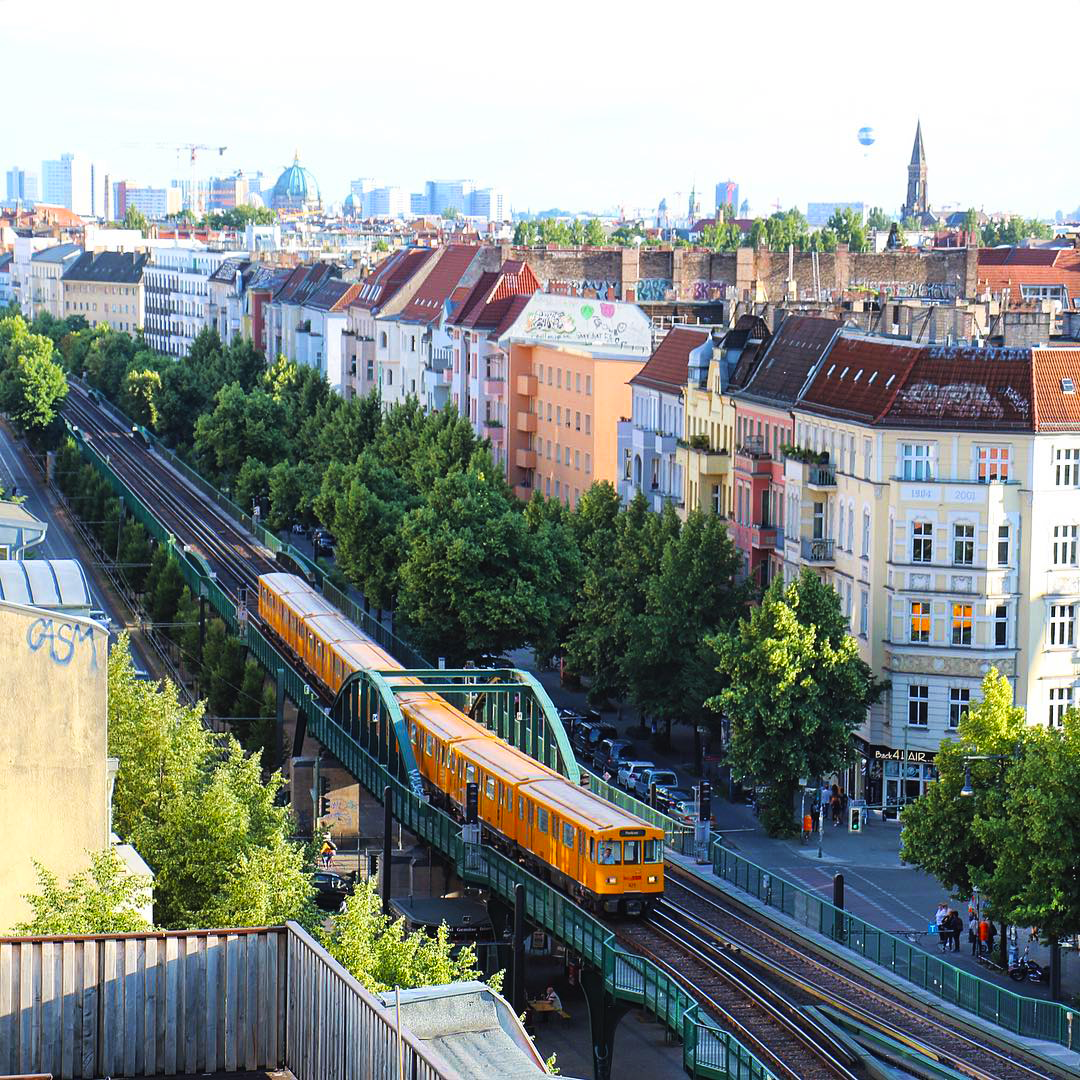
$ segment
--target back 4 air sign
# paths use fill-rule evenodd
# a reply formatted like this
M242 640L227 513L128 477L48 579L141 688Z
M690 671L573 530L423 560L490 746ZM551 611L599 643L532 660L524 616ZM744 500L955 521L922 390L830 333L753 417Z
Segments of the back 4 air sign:
M616 301L592 300L538 293L534 295L501 340L505 342L538 343L630 356L649 356L652 344L650 320L638 306Z

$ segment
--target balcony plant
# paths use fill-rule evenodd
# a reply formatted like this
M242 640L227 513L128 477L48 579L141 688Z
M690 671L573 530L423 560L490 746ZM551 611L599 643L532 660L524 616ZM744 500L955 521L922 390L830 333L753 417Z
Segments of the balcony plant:
M820 452L790 444L782 444L780 448L782 454L786 459L793 460L806 464L829 465L829 455L827 451Z

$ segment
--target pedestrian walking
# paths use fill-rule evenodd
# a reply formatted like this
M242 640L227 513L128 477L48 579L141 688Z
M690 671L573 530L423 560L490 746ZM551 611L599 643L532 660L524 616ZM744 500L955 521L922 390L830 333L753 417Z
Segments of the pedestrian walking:
M977 952L979 937L979 922L975 914L971 914L968 925L968 937L971 948L971 955L975 956Z
M947 944L947 934L944 924L949 912L948 906L944 902L940 902L935 913L934 921L939 937L939 949L944 952Z
M948 918L952 937L952 953L959 953L961 947L960 943L963 930L963 922L961 917L955 909L951 910Z
M832 786L830 800L830 807L832 822L834 827L839 827L841 819L841 799L838 785L834 784Z
M325 869L330 869L337 850L336 846L329 835L324 841L320 851L323 865Z

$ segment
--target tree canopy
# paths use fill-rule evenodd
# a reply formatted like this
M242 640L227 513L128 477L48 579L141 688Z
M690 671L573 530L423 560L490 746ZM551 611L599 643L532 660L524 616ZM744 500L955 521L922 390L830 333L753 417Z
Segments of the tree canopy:
M0 319L0 409L37 444L55 444L59 437L59 413L68 391L66 376L63 369L54 357L54 344L49 336L32 332L19 314Z
M735 775L769 784L769 794L760 816L771 836L793 829L793 801L800 778L826 777L844 766L850 755L850 734L864 721L866 709L884 689L860 657L855 639L851 636L836 591L807 569L788 586L776 576L759 604L732 632L716 634L710 641L728 684L708 702L709 707L726 714L730 723L730 760Z
M1016 924L1039 927L1048 939L1080 931L1080 877L1077 873L1077 852L1080 848L1080 808L1074 795L1080 788L1080 712L1070 708L1057 728L1028 725L1024 709L1013 704L1013 691L1008 679L992 668L984 678L980 698L960 719L955 738L943 740L936 758L938 777L924 796L904 809L901 858L931 873L957 896L968 897L978 887L996 918ZM969 776L971 794L960 794Z

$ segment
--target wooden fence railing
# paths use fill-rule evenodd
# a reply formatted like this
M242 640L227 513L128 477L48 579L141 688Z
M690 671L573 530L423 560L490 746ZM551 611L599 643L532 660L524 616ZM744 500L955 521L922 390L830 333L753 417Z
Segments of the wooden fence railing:
M405 1062L404 1076L425 1080L454 1080L455 1073L441 1066L408 1032L398 1033L385 1009L299 927L291 923L284 927L77 937L0 938L0 1074L52 1074L55 1078L138 1077L244 1072L288 1067L298 1080L396 1079L399 1059Z

